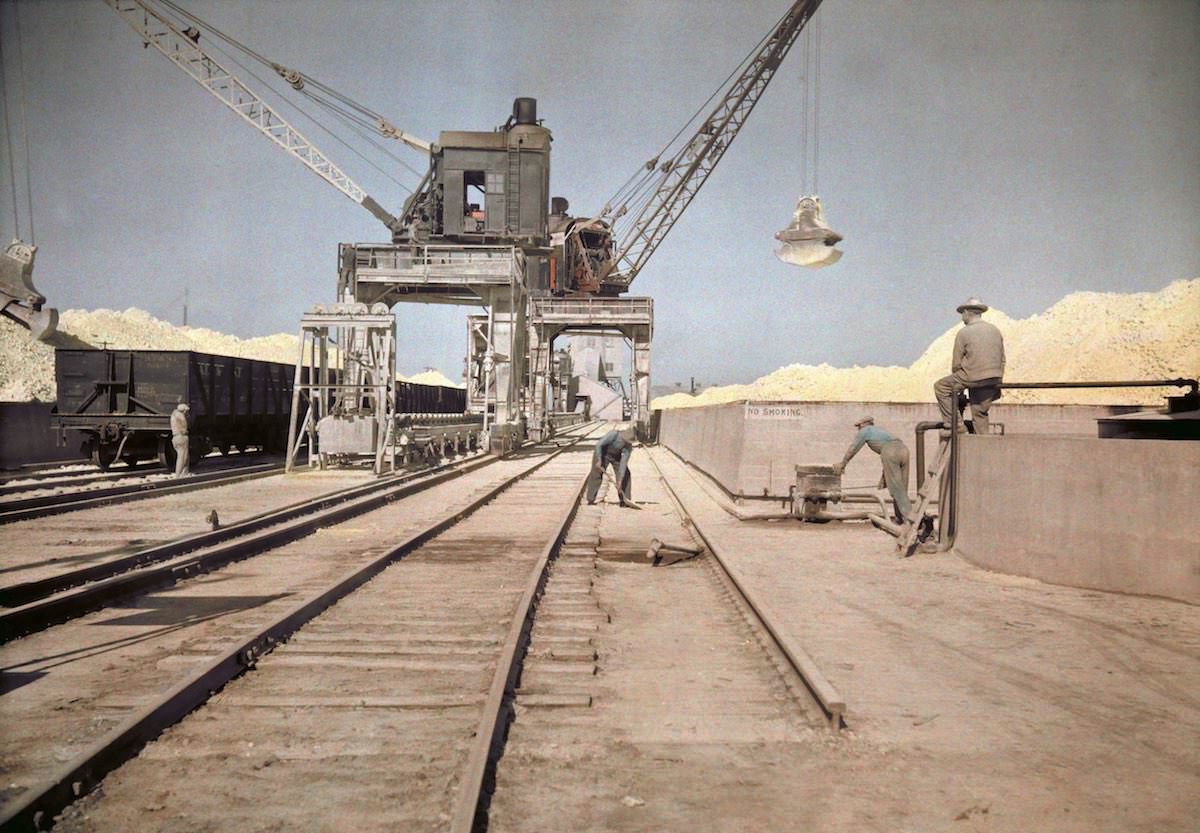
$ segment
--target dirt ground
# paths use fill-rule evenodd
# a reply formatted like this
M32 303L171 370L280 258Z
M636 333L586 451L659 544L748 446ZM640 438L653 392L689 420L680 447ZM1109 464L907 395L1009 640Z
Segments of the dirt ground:
M896 559L892 539L863 523L817 525L737 520L726 513L690 471L663 450L639 449L634 456L634 495L647 506L640 512L607 504L582 508L549 587L544 619L539 618L492 807L492 831L773 831L1152 833L1200 830L1200 610L1178 602L1071 589L982 571L949 554ZM799 704L704 560L650 568L642 558L650 539L685 540L648 458L653 454L700 525L783 620L779 624L799 640L847 702L847 729L834 738ZM179 815L170 783L144 781L169 751L180 773L238 756L255 765L236 811L257 824L255 786L274 781L277 762L234 732L222 741L197 721L210 719L202 711L150 746L135 767L71 810L71 829L113 790L128 799L110 807L124 823L168 813L149 826L164 830L219 829ZM327 795L348 772L369 772L350 760L407 738L421 746L428 728L417 712L398 712L393 723L373 734L350 712L327 725L332 747L305 746L319 727L293 715L295 753L324 765L296 773L314 795ZM389 782L418 784L430 776L421 765L375 763ZM405 807L412 829L443 829L439 808ZM114 829L93 815L85 829ZM217 700L208 714L236 706Z
M168 730L137 757L109 775L101 789L67 810L57 831L305 831L442 830L479 721L479 715L514 608L547 541L557 533L560 516L576 490L586 463L565 454L509 489L461 523L390 566L358 590L336 603L198 710ZM535 457L495 464L439 488L444 504L432 518L464 505L484 488L538 461ZM404 538L405 528L373 525L373 541ZM361 518L328 531L344 536L343 526L367 526ZM403 500L390 508L394 515L403 514ZM459 490L447 500L446 487L457 484Z
M397 541L455 506L465 506L477 494L530 464L526 461L501 461L262 554L154 593L131 598L122 603L4 645L0 651L0 807L73 758L123 721L133 709L172 685L199 663L225 649L229 643L296 604L298 600L370 557L368 552L384 535Z
M1076 590L981 571L948 554L895 559L892 539L863 523L799 526L792 522L739 522L720 509L687 470L666 452L652 452L697 520L782 618L848 702L847 729L837 738L754 708L764 680L729 667L743 652L713 639L707 615L696 615L688 576L697 564L651 570L633 560L597 560L595 593L611 619L595 635L598 670L590 709L527 709L517 717L500 768L491 829L601 831L664 830L717 831L1080 831L1195 831L1200 825L1200 609L1175 602ZM634 489L650 510L640 514L607 506L599 528L611 551L644 547L664 499L645 454L634 457Z
M807 800L792 818L800 828L836 830L1186 831L1200 827L1200 608L1173 601L1078 590L982 571L951 555L921 555L907 561L894 558L893 540L864 523L796 526L790 522L739 522L720 510L679 462L665 451L655 450L656 457L699 522L776 610L791 612L787 624L847 700L850 731L844 741L822 750L791 786Z
M368 481L363 474L329 470L275 476L226 485L20 521L0 526L0 587L41 579L67 571L108 561L157 544L210 529L207 515L215 509L222 524L228 525L251 516Z

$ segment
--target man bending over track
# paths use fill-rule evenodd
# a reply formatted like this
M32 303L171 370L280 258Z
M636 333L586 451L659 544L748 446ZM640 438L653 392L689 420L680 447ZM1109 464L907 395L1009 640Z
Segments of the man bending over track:
M588 504L593 505L603 478L605 466L612 465L615 476L615 482L619 484L618 493L620 505L625 506L631 501L631 476L628 466L635 438L633 426L628 426L623 429L610 431L597 443L593 457L592 466L586 486L586 495Z

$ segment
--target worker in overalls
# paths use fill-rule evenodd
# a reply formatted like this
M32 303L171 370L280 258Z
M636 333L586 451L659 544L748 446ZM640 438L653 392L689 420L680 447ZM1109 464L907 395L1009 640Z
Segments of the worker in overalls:
M605 467L612 466L615 477L615 482L619 484L618 493L620 505L624 506L631 501L631 476L628 465L636 435L632 427L627 427L622 430L611 430L596 445L593 457L591 470L586 485L586 496L589 506L594 504L603 479Z
M912 521L912 509L908 493L909 471L909 452L905 444L886 431L875 426L873 416L864 416L853 424L858 430L842 461L834 466L834 472L840 477L849 462L865 444L880 456L883 468L882 485L887 487L894 503L897 523L908 523Z
M180 401L170 416L170 426L172 434L172 445L176 455L175 477L180 478L190 475L189 458L189 435L187 414L188 416L189 406L186 402Z

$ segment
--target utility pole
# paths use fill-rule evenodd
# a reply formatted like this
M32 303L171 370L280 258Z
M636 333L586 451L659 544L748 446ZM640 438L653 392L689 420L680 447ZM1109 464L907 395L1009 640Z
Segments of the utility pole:
M185 286L184 296L182 322L182 326L188 326L188 306L189 290Z

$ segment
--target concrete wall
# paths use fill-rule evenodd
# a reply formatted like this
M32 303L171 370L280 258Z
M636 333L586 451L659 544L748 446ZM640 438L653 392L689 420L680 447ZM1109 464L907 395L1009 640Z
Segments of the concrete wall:
M23 464L64 460L79 459L79 433L74 431L68 438L72 444L65 448L59 448L56 444L56 433L50 428L49 419L52 403L35 402L0 402L0 468L16 468Z
M915 490L915 457L914 434L916 423L939 419L937 407L933 403L740 402L721 405L663 410L660 442L717 479L729 492L749 497L785 497L794 480L795 464L831 464L840 460L855 432L853 422L864 414L874 415L876 424L903 440L910 447L910 489ZM1047 405L994 405L991 415L994 423L1003 423L1007 435L1042 434L1096 437L1096 419L1124 409L1102 406ZM864 448L849 466L842 482L851 486L877 483L881 469L877 455ZM929 453L933 454L935 437L931 434Z
M659 437L659 442L677 452L681 457L707 473L728 490L740 494L741 470L745 432L744 403L738 402L701 408L663 410Z
M968 561L990 570L1026 576L1053 583L1110 591L1154 595L1200 604L1200 442L1011 436L964 438L959 473L960 491L955 549Z

